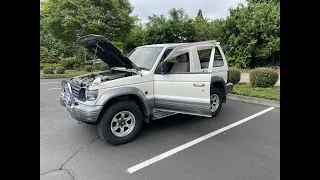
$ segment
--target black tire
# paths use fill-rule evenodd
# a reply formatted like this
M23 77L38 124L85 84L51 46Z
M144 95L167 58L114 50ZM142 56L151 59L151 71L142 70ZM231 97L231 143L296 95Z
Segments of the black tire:
M121 101L113 104L105 110L99 119L98 123L97 124L99 134L102 139L113 145L118 145L130 142L131 141L136 138L140 131L143 123L143 116L141 111L137 104L133 101ZM123 137L119 137L113 134L111 130L111 123L114 116L121 111L127 111L131 112L134 116L135 120L135 125L132 131L127 135Z
M219 103L218 103L219 105L217 109L213 112L212 111L212 116L215 117L220 111L222 107L222 99L223 101L222 93L219 89L215 87L211 87L210 102L210 106L211 104L211 96L215 94L219 97Z

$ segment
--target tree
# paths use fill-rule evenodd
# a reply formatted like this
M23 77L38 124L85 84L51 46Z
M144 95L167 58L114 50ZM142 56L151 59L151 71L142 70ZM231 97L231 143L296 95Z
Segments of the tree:
M194 41L196 32L194 27L193 20L189 18L185 11L182 9L173 8L169 10L169 18L167 18L163 15L157 15L153 14L153 15L148 17L149 22L146 25L145 43L149 44L160 43L170 43L187 42Z
M196 18L203 19L204 19L202 12L201 8L200 10L199 8Z
M245 0L249 3L260 3L267 2L265 3L274 2L280 2L280 0Z
M72 56L73 52L73 45L74 44L61 41L61 40L54 37L49 33L47 29L44 28L42 19L43 17L41 13L40 15L40 61L56 62L61 57L67 57Z
M74 42L78 37L89 34L99 34L104 36L113 41L114 40L120 41L125 39L128 33L133 26L136 19L136 17L129 16L133 9L128 0L44 0L41 6L40 13L42 16L41 20L44 28L56 38L65 41Z
M128 53L135 48L139 46L141 46L145 44L145 30L141 24L138 24L132 29L128 37L125 41L123 47L125 53Z
M230 46L230 50L226 53L229 63L240 68L243 68L268 65L273 63L275 57L277 57L280 51L280 2L258 2L256 3L249 3L247 7L242 4L238 5L238 7L234 9L230 9L230 16L227 17L224 28L224 41Z

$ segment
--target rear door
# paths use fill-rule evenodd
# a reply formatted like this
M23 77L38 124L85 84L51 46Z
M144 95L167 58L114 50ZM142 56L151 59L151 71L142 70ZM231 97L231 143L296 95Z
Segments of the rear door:
M160 73L154 75L154 87L155 107L157 110L164 111L173 112L211 117L210 102L210 94L211 74L210 70L204 72L201 70L199 58L197 50L203 48L210 48L215 47L215 41L192 43L176 47L167 57L164 62L169 64L169 67L164 74ZM188 59L183 61L176 59L182 55ZM176 71L176 69L182 69L182 71ZM171 67L172 65L177 67Z
M222 77L225 82L226 83L227 83L228 73L228 66L226 62L226 59L222 50L219 44L218 46L218 43L214 50L214 56L213 61L210 61L209 65L209 69L212 73L212 76L218 76Z

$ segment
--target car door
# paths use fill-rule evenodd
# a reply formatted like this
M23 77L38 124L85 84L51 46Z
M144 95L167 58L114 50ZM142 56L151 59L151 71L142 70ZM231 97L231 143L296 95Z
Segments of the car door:
M226 59L222 50L222 49L219 44L217 44L214 50L214 56L213 61L210 61L209 66L210 71L212 71L212 76L217 76L222 77L225 82L226 83L227 83L228 73L227 74L228 69L228 65L227 64ZM210 69L211 67L212 69L212 70Z
M210 70L204 73L201 69L197 49L204 47L214 49L216 41L207 41L205 42L192 43L175 47L163 62L165 64L173 63L173 66L162 73L156 72L154 76L154 89L155 109L161 111L175 112L177 113L197 115L211 117L210 104L210 94L211 74ZM189 64L188 63L189 68L185 71L175 71L175 69L185 69L185 58L182 62L180 56L187 57ZM180 60L178 61L177 56Z

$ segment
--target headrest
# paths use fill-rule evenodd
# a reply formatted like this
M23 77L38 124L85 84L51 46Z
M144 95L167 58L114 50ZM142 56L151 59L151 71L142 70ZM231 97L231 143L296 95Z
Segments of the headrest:
M185 54L183 54L176 57L177 62L188 62L188 56Z

